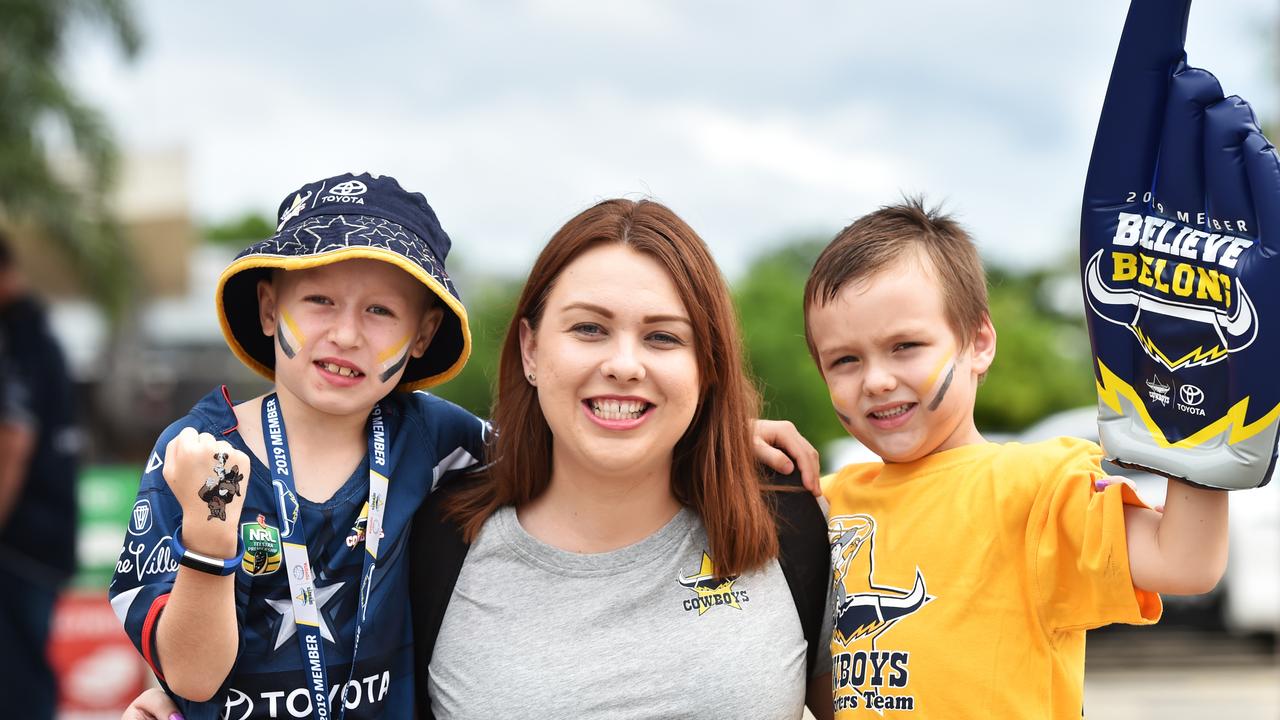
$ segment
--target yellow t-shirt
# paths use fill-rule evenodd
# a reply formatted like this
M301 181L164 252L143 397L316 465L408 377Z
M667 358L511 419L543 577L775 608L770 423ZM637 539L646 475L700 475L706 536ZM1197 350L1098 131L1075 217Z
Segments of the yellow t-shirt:
M1099 493L1093 483L1101 475L1099 447L1080 440L1062 438L1035 444L976 444L937 453L910 464L854 464L825 479L836 601L832 644L834 700L837 718L1077 718L1081 717L1086 630L1110 623L1150 624L1161 616L1160 596L1133 588L1130 576L1122 505L1142 503L1129 487L1116 484Z

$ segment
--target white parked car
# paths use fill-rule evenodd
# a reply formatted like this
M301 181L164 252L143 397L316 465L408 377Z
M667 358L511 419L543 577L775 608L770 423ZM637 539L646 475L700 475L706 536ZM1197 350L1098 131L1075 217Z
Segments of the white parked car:
M879 456L853 437L845 437L829 442L821 456L824 474L832 473L849 464L858 463L876 462L880 461Z

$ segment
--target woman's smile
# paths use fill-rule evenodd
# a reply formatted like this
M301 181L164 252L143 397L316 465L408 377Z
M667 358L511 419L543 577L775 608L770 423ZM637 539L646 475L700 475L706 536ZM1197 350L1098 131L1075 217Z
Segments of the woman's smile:
M651 415L651 412L656 406L642 398L632 397L595 397L584 400L582 404L589 417L602 427L611 430L629 430L638 426Z

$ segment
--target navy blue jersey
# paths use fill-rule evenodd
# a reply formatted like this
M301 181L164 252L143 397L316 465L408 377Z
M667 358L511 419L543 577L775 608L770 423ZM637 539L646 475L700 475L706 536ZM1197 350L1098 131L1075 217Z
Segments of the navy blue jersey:
M424 392L394 393L383 401L390 436L391 474L378 561L354 669L352 655L368 509L368 459L324 504L287 496L286 506L300 515L315 581L334 718L345 704L347 719L413 717L412 640L406 566L409 524L418 506L444 475L471 467L481 455L485 424L462 408ZM155 649L155 629L179 567L171 549L171 538L183 515L162 474L164 448L184 426L221 437L250 456L251 464L240 523L246 554L236 573L236 607L241 641L237 661L218 695L208 703L178 703L186 718L288 718L313 716L297 638L279 531L292 517L279 518L270 472L250 451L239 433L226 388L212 392L161 435L146 467L109 594L113 608L133 642L163 682L163 664Z

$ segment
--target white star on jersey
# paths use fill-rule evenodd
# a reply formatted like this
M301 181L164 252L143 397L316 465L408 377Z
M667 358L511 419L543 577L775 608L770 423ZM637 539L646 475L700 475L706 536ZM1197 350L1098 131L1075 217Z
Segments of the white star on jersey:
M265 602L282 615L282 621L273 650L278 650L296 631L295 613L292 598L287 596L284 600L269 599ZM328 601L345 585L345 580L326 587L315 587L315 593L317 610L321 610ZM336 642L322 614L318 614L320 631L322 638L331 642Z

